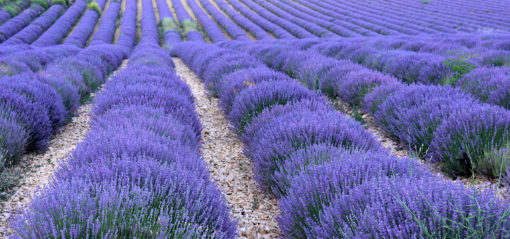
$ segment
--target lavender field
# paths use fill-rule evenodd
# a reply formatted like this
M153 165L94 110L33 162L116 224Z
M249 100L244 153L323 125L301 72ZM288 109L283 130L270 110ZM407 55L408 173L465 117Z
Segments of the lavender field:
M510 1L490 0L75 0L0 0L0 238L403 238L510 238Z

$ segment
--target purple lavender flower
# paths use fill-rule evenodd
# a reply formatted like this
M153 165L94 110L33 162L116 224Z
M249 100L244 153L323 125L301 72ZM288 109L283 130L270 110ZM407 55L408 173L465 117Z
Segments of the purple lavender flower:
M465 110L451 116L438 128L431 143L430 150L430 154L431 160L441 163L446 172L455 175L469 175L474 171L483 171L494 177L499 177L498 171L490 170L483 170L490 167L497 168L502 165L490 165L502 161L491 161L486 158L486 154L499 149L508 147L510 140L510 113L506 110L500 107L485 105L480 105L477 107L469 107Z
M284 237L289 238L298 238L311 237L315 227L320 227L323 222L322 215L328 215L329 211L323 212L331 205L335 205L336 198L349 195L351 191L357 191L358 186L371 181L383 181L387 178L432 178L431 174L412 159L402 159L390 156L384 153L362 152L347 152L343 151L315 161L306 166L290 180L290 185L286 194L280 200L281 215L277 218ZM323 230L336 230L335 226Z
M496 198L491 190L479 192L472 188L465 189L464 185L429 177L416 178L398 177L385 180L373 180L343 194L331 202L330 206L325 207L316 220L321 223L315 224L314 228L306 231L306 237L331 238L408 238L463 238L472 236L489 237L503 237L508 234L508 204Z

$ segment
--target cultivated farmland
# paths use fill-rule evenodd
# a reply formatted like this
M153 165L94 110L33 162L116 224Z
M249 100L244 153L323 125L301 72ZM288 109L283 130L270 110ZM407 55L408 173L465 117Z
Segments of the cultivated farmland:
M510 238L510 1L488 0L51 0L0 0L0 238Z

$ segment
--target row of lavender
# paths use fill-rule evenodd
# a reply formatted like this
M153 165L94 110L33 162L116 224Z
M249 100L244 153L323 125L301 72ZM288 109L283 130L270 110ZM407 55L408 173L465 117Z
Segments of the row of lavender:
M196 1L194 0L189 2L193 4L196 2L202 5L203 7L219 25L222 28L229 34L232 39L239 40L249 40L247 35L242 28L237 25L231 20L220 10L216 6L210 2L206 0L200 0Z
M35 237L42 238L54 236L69 238L233 238L236 234L236 223L230 219L229 210L217 186L209 180L209 174L200 154L201 125L194 109L194 99L188 86L175 75L172 59L158 44L158 32L151 0L144 0L142 14L142 39L131 55L126 69L117 72L106 84L102 92L95 100L94 113L90 132L66 163L57 173L53 184L39 193L28 208L13 221L11 238Z
M382 128L420 156L424 156L432 161L440 163L448 174L456 176L466 176L478 171L510 184L510 159L508 155L510 144L510 112L500 107L482 104L461 90L447 86L441 86L414 84L408 85L399 82L396 78L373 71L348 61L329 58L311 50L303 51L296 48L295 41L287 43L281 42L277 44L236 42L222 43L224 47L233 48L248 52L261 60L271 67L284 72L297 79L311 89L317 89L332 97L337 97L356 107L361 107L364 111L372 114Z
M176 23L169 20L171 19L166 12L166 6L158 8L163 9L163 13L160 11L160 16L168 17L166 29L171 30L178 30L181 28L185 36L189 31L193 31L193 34L201 33L197 31L199 27L203 30L205 35L213 42L218 42L227 40L230 38L238 40L248 40L249 38L242 28L237 25L221 12L221 10L217 9L215 5L208 1L198 0L200 1L192 0L186 2L190 7L197 20L196 24L189 16L183 14L179 14L183 16L179 18L180 26L174 24ZM257 35L262 38L271 36L261 29L261 31ZM177 1L177 6L173 6L179 11L184 10L181 5L180 1ZM191 36L191 41L203 41L203 39ZM166 27L164 23L162 27Z
M483 35L456 35L444 36L440 42L431 43L424 40L434 41L439 38L431 36L422 38L396 37L344 39L334 38L322 41L314 40L298 40L292 43L296 48L318 52L326 56L350 61L395 77L404 82L441 85L451 85L462 89L476 98L480 101L508 108L510 107L510 72L509 68L510 62L510 49L507 44L508 34L487 34Z
M91 10L86 11L82 18L80 18L85 10L87 9L87 2L84 0L78 0L63 13L55 22L34 41L30 44L13 44L3 45L0 51L0 56L22 62L29 66L31 65L30 61L37 59L41 62L40 58L49 58L41 52L50 51L52 48L82 46L87 42L88 37L92 34L93 28L89 29L88 25L95 25L98 19L98 15L95 11ZM81 24L78 24L72 32L70 31L79 19ZM24 30L19 34L24 35L32 35L29 31L24 34L21 34ZM101 0L98 2L104 6L105 0ZM41 21L48 21L47 17L42 17ZM58 46L55 45L62 43L64 40L66 44ZM27 54L34 57L25 57ZM14 73L5 73L9 75ZM91 19L91 15L96 17L92 18ZM9 68L8 64L5 68ZM69 41L74 38L74 41ZM35 36L29 36L32 38Z
M258 39L269 39L274 38L266 32L264 28L261 27L249 18L251 16L249 15L246 17L242 14L233 8L224 0L216 0L215 3L218 8L234 22L241 27L252 34L252 35ZM207 0L199 0L205 6L212 3L211 1Z
M302 0L298 1L282 0L263 1L257 0L228 0L228 3L222 0L215 1L214 5L208 0L199 0L211 17L206 16L201 9L194 8L195 0L188 1L199 22L204 28L208 34L216 37L219 32L213 29L220 25L233 39L237 39L239 29L232 29L239 26L261 39L265 39L269 36L267 32L271 33L277 38L311 38L315 37L354 36L410 35L430 34L479 31L489 27L493 29L505 29L509 26L500 20L488 19L483 20L476 18L465 20L466 24L460 23L458 18L452 20L448 15L442 15L437 19L429 19L427 24L408 15L397 14L393 12L389 13L379 6L373 9L363 3L359 7L356 3L342 2L341 7L334 1L319 2ZM503 17L506 11L502 10L498 13ZM221 9L223 13L219 12L215 5ZM206 29L211 27L213 33ZM416 10L422 15L427 14ZM226 14L230 19L225 18Z
M86 44L89 36L93 33L96 23L99 19L101 15L101 11L103 11L106 4L106 0L99 0L92 2L95 4L88 4L88 9L83 15L73 31L65 38L64 44L71 44L75 45L79 47L84 47Z
M156 237L165 238L182 237L205 238L234 238L236 231L234 222L230 220L227 207L216 185L210 182L208 172L199 154L200 128L189 89L172 71L171 61L163 50L154 45L139 45L132 55L127 69L116 74L106 85L104 90L97 98L91 130L87 137L74 152L73 157L68 160L69 166L59 171L53 186L43 191L16 221L12 228L16 233L13 238L33 235L42 238L56 234L66 238L99 237L104 238L134 237L149 238ZM48 217L53 220L40 220Z
M165 49L172 48L173 45L181 42L182 40L180 34L179 26L177 22L173 18L172 13L170 9L166 0L156 0L156 2L159 14L159 19L160 35L163 39L162 38L162 43Z
M61 13L66 9L63 5L57 4L50 7L42 14L28 25L14 35L3 42L2 46L8 45L25 44L30 44L34 41L48 28L54 23L56 19L60 17Z
M16 33L21 30L31 22L41 13L46 9L37 3L36 4L32 4L30 8L28 8L21 13L15 17L11 19L4 24L0 26L0 42L4 41Z
M397 33L412 34L418 34L421 32L437 33L442 32L468 32L490 30L508 30L509 24L503 20L509 14L507 4L502 2L497 3L491 2L492 6L500 7L499 11L481 14L459 14L459 9L453 10L444 5L436 5L434 9L421 9L416 6L411 7L405 5L410 5L409 1L402 3L394 3L390 5L385 1L375 1L369 3L365 1L357 2L325 0L327 1L307 0L298 0L296 2L325 16L333 18L334 22L352 29L361 28L371 35L385 35ZM469 4L462 4L460 8L464 8L464 11L471 10ZM436 14L438 10L444 12L440 14Z
M463 56L478 64L487 65L492 64L498 66L503 65L508 62L508 52L510 49L510 43L507 41L508 37L508 33L491 33L465 34L448 34L432 35L410 36L393 36L368 38L364 37L348 39L328 39L323 41L323 43L329 42L328 40L335 42L340 42L344 44L356 44L366 48L368 47L379 50L399 50L416 52L431 53L443 56L447 56L458 57ZM507 60L501 59L501 64L487 62L482 59L490 59L489 55L486 51L490 51L490 54L506 56ZM313 45L313 42L309 42L308 45Z
M201 27L209 38L210 38L212 42L216 42L223 41L227 40L227 36L221 31L220 27L217 22L213 21L214 20L210 17L208 15L201 7L196 1L192 0L193 1L187 1L188 5L194 13L195 16L200 24Z
M41 31L36 30L37 35L32 31L26 30L36 29L40 26L39 22L54 22L55 14L44 14L27 27L5 42L0 53L3 66L2 76L8 76L31 71L36 72L45 68L51 63L63 57L77 54L82 46L86 44L100 15L94 10L91 9L87 10L81 19L80 17L87 7L87 3L82 0L76 2L66 10L64 14L41 35ZM96 38L101 38L101 34L109 36L109 39L104 39L101 43L110 43L113 39L112 32L115 30L110 27L99 26ZM115 25L117 18L105 18L103 21L109 25ZM19 42L18 39L38 38L29 45L30 41L24 42ZM65 38L79 19L80 22L70 34ZM98 3L104 7L106 0L103 0ZM15 44L6 44L12 40ZM62 42L63 40L65 44L55 45ZM59 6L55 4L50 10L54 7ZM113 7L110 11L114 11Z
M181 0L172 0L172 4L178 20L183 36L186 36L187 41L199 41L203 43L204 39L202 35L199 31L197 24L191 17L182 3Z
M490 190L480 192L462 185L439 179L414 160L397 158L390 155L361 124L338 112L328 103L327 99L306 88L286 75L272 70L249 55L211 45L190 42L179 44L171 52L178 56L200 76L210 91L220 98L221 105L245 144L245 154L254 161L255 177L263 189L279 198L281 215L277 218L284 238L371 238L444 237L463 238L471 236L480 237L501 237L508 234L510 206L497 198Z
M31 50L26 50L4 57L3 62L7 62L10 67L15 66L14 70L1 78L2 85L1 110L1 122L2 134L0 138L1 168L3 172L4 167L14 165L25 151L41 151L45 149L51 136L75 113L81 101L85 100L89 94L98 88L106 78L108 74L114 70L119 61L129 53L123 48L101 44L84 50L72 45L64 45L42 48L36 47ZM123 32L132 36L135 32L135 23L128 22L123 24ZM115 29L100 27L96 33L106 32L102 35L113 35ZM119 57L117 52L108 52L113 48L124 49ZM131 12L136 12L136 4L128 4ZM89 36L85 35L79 42L85 42ZM70 16L79 17L75 13L71 12ZM133 46L133 42L126 47ZM134 24L131 28L128 24ZM59 24L52 27L59 27Z
M360 1L355 3L343 0L335 1L321 1L329 9L341 9L351 11L351 13L357 13L363 16L369 16L371 19L386 23L391 22L397 25L408 25L410 21L421 26L433 28L438 27L449 29L457 29L463 31L500 29L507 29L510 25L505 20L510 14L508 11L509 6L507 2L495 1L485 1L483 5L475 2L468 2L455 0L439 2L433 1L423 1L424 3L409 0L405 1ZM310 2L318 3L319 1L314 0ZM339 13L345 14L347 12L339 11Z
M362 46L367 43L384 48L412 45L416 37L394 37L392 38L367 38L338 40L330 39L326 41L313 39L275 42L288 47L274 47L273 52L268 44L265 52L257 52L270 65L300 79L310 87L322 90L331 96L341 96L345 101L374 114L384 128L410 148L422 156L428 155L435 161L441 162L446 172L452 175L469 175L477 171L502 180L506 184L510 183L510 171L506 169L509 162L508 156L509 126L508 112L504 109L478 104L472 96L482 101L506 107L510 101L510 79L505 68L498 69L494 63L491 67L481 67L462 77L459 67L440 56L402 51L402 54L394 54L374 52L372 57ZM438 38L451 45L455 42L475 52L483 52L492 49L506 53L506 34L485 34L483 35L450 35L443 38L436 36L424 37L432 39ZM358 59L374 58L371 62L394 67L380 67L379 70L393 75L409 83L418 80L402 76L417 76L428 79L427 83L439 82L458 77L459 87L472 95L471 96L450 87L414 86L408 87L399 83L395 78L368 70L349 61L338 61L321 56L315 51L341 58L346 58L358 63L364 63ZM404 101L397 97L396 101L389 105L384 113L375 114L381 101L398 88L405 88L399 97L408 99ZM364 96L378 85L385 85L381 95L369 98L363 106ZM422 44L418 45L426 49L440 49L434 43ZM468 112L459 112L467 105L478 106ZM301 52L293 48L310 49L310 52ZM489 120L483 128L478 121ZM242 42L243 47L250 46L250 42ZM470 120L458 122L456 117ZM393 115L395 108L403 110ZM290 65L284 65L287 57ZM255 44L253 49L262 49ZM224 46L232 47L227 41ZM416 95L409 100L409 94ZM480 113L474 113L481 108ZM430 112L436 115L429 116Z
M30 6L30 1L28 0L13 0L15 1L10 1L2 5L0 11L0 25L4 23L10 19L15 16L26 8Z
M241 28L240 28L232 21L225 17L223 13L219 12L217 8L209 1L200 0L201 3L211 16L212 17L207 16L198 6L195 0L190 0L188 2L192 8L199 22L204 28L205 32L211 37L212 42L218 42L226 39L216 36L224 35L217 26L218 23L232 38L239 40L247 40L248 38ZM299 20L299 23L303 23L307 30L302 29L292 23L282 19L269 13L270 14L263 14L261 18L253 14L248 14L249 17L262 27L269 31L274 32L281 36L285 35L291 37L286 31L277 26L274 22L282 22L287 30L298 37L303 38L321 36L325 36L327 30L321 29L313 24ZM252 34L257 35L264 39L270 38L270 35L261 29L252 29ZM245 1L244 4L259 13L265 13L261 7L252 2ZM225 8L231 6L224 6L225 3L219 2ZM249 28L251 24L245 24L241 27L245 25ZM243 13L247 14L249 10ZM258 32L262 30L263 34ZM312 33L308 32L309 29Z
M196 18L197 18L198 23L193 20L184 7L181 1L177 0L173 2L173 8L175 9L178 21L174 20L171 12L168 6L167 1L163 0L156 1L158 7L160 22L161 34L163 38L163 45L168 49L180 42L185 38L190 41L196 41L203 42L205 41L200 30L204 30L204 35L214 42L218 42L228 40L227 34L236 39L246 40L249 39L241 28L234 24L213 6L211 5L203 5L206 10L202 9L201 3L194 1L189 1L187 2ZM226 31L227 35L223 33L220 27Z

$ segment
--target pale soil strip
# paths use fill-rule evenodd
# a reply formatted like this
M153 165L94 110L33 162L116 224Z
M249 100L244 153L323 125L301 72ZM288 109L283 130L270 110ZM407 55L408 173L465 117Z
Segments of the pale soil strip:
M228 122L218 105L218 99L211 97L198 77L178 58L173 58L176 65L176 72L190 87L195 99L196 110L203 126L202 137L202 153L207 164L212 177L218 184L231 207L231 216L238 221L239 238L279 238L279 230L275 217L279 215L277 200L266 195L258 188L252 172L253 162L242 154L242 144L239 138L230 130Z
M159 24L160 21L159 10L157 6L157 4L156 0L152 0L152 4L155 14L156 20L156 24Z
M137 0L137 15L136 28L137 26L136 35L136 44L138 44L141 38L141 26L142 4L142 0Z
M118 20L117 21L117 26L116 31L114 35L114 43L115 45L120 35L121 31L120 23L123 17L124 17L124 13L126 6L126 1L129 1L127 0L120 0L122 1L121 6L121 8Z
M225 16L232 21L232 23L237 25L242 29L243 29L246 35L252 40L257 40L257 39L252 33L247 30L242 26L238 24L232 19L230 15L229 15L220 8L215 1L216 0L209 0L209 2L215 6L219 11L223 13L224 17ZM199 0L196 1L200 2Z
M481 190L491 187L498 187L498 181L494 179L491 179L483 175L476 173L474 177L458 177L457 179L453 179L444 174L438 164L429 162L426 159L413 156L412 152L408 151L402 143L392 137L382 129L372 115L362 111L359 111L365 123L365 128L374 135L375 138L387 149L394 155L400 157L414 157L417 161L436 175L445 179L464 183L467 187L472 186ZM498 196L507 199L510 197L510 191L508 187L500 186L497 193ZM346 103L339 99L333 101L347 111L347 115L350 116L353 111L349 104Z
M155 13L156 22L158 31L158 43L159 45L163 45L164 43L164 39L162 33L161 35L160 20L160 14L158 6L156 0L152 0L152 3L153 9Z
M189 5L188 6L187 0L176 0L181 2L185 9L188 13L194 22L195 22L199 29L199 31L206 42L211 43L212 43L212 41L206 33L202 26L203 25L199 22L194 13Z
M17 188L15 193L6 201L0 203L0 238L6 237L6 232L10 216L15 214L19 210L28 206L30 202L37 190L45 187L52 180L54 173L58 168L76 147L85 137L90 128L89 123L92 110L92 104L88 103L79 107L77 112L70 123L59 129L57 133L50 142L48 148L44 153L40 154L33 153L25 155L22 160L20 167L25 168L25 175L20 184ZM124 60L122 64L119 68L113 75L120 70L126 67L128 61ZM91 99L95 94L93 93Z
M187 0L190 1L195 1L198 6L202 9L210 19L211 21L215 22L215 23L219 28L228 40L229 40L233 39L227 31L217 22L207 10L207 9L204 8L199 0Z

